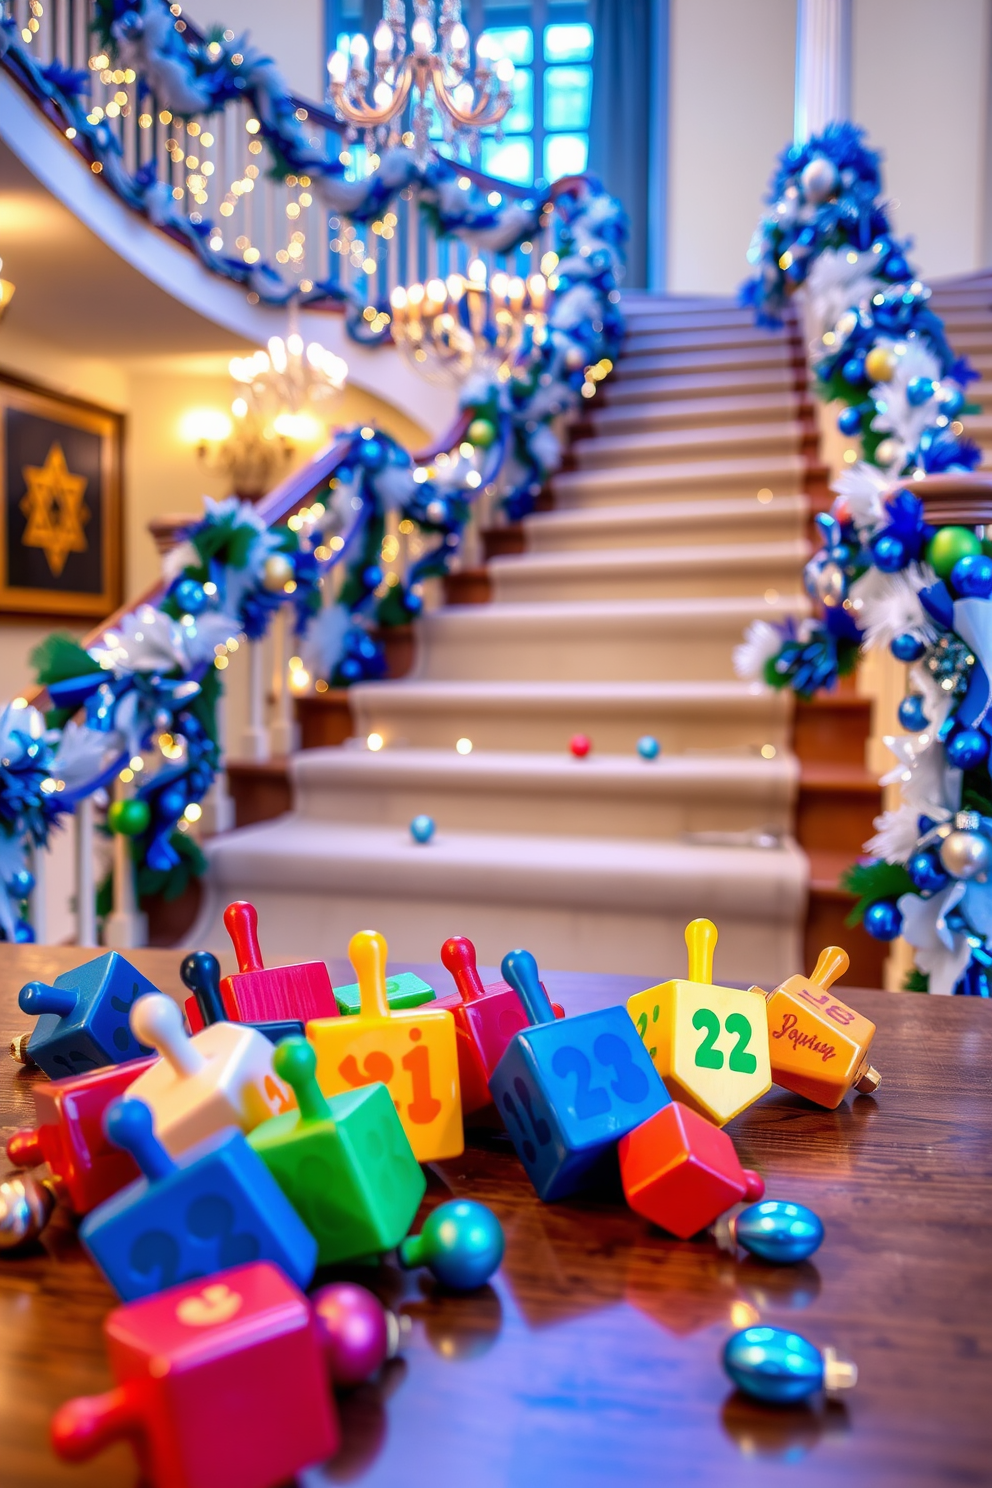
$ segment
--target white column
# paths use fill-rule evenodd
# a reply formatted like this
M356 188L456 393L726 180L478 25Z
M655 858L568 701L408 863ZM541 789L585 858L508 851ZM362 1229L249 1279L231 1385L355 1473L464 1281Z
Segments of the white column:
M35 883L30 898L30 918L37 944L47 944L48 935L47 888L46 878L47 854L46 849L33 846L31 853L31 870Z
M293 753L298 747L297 731L293 716L293 699L289 687L288 664L292 642L291 610L284 604L277 614L273 629L273 676L274 714L270 731L271 751L274 756L283 757Z
M147 942L147 917L138 910L135 888L135 878L129 837L118 833L113 836L113 908L104 925L104 943L109 947L122 950L144 946ZM115 785L115 799L124 799L127 793L123 783L118 780Z
M215 715L220 762L219 769L206 801L204 831L210 835L231 830L235 824L235 806L229 791L226 767L228 723L228 702L226 686L222 686L217 701Z
M270 755L269 735L265 723L265 686L263 666L263 641L248 641L249 691L248 723L242 734L242 748L244 756L247 760L266 761Z
M75 814L76 935L76 943L81 947L94 947L98 945L96 925L95 884L93 851L94 847L94 804L92 798L87 797L77 803Z
M798 0L794 140L800 144L823 129L827 123L848 119L850 110L851 40L851 17L850 0Z

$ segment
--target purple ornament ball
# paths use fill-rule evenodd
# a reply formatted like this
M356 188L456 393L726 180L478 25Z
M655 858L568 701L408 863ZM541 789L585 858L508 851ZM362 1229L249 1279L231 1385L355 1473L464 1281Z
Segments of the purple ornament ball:
M364 1382L377 1372L390 1353L389 1325L386 1311L375 1296L360 1285L342 1282L328 1285L318 1290L311 1298L313 1314L319 1338L332 1378L336 1386L353 1386Z

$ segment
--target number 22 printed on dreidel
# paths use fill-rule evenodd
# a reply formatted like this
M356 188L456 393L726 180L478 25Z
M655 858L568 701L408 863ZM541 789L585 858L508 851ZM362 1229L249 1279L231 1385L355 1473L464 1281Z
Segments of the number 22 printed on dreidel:
M457 1155L464 1149L455 1026L451 1012L427 1004L408 1010L390 1010L386 990L387 944L377 931L359 931L350 939L349 954L360 987L361 1011L357 1016L310 1020L306 1034L317 1051L317 1081L324 1095L331 1096L377 1081L387 1086L415 1155L420 1163Z
M674 979L630 997L626 1006L671 1096L721 1127L771 1088L771 1076L767 1016L762 993L712 985L712 966L718 931L711 921L697 918L686 927L685 938L689 953L689 980Z

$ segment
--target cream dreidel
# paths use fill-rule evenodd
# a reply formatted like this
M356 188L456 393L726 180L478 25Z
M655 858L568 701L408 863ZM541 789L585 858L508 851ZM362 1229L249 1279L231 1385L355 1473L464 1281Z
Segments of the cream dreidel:
M276 1076L273 1066L273 1046L264 1035L245 1025L222 1022L213 1025L192 1037L186 1033L180 1008L166 995L156 994L140 998L131 1011L131 1027L136 1039L158 1051L162 1058L130 1086L125 1097L143 1101L152 1112L156 1137L173 1157L225 1127L236 1127L247 1133L270 1117L288 1111L296 1104L291 1090Z

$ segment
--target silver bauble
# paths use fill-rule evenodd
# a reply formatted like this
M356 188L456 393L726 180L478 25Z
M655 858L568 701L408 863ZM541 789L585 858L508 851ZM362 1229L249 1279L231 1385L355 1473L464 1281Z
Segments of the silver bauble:
M838 176L836 168L830 160L822 156L816 156L804 167L800 178L803 191L807 201L815 205L819 204L827 200L835 190L838 183Z
M0 1184L0 1252L9 1251L38 1238L50 1218L55 1201L48 1187L30 1174L9 1174Z
M834 561L830 560L821 565L814 575L814 585L816 596L827 608L841 607L847 597L847 577L842 567Z
M285 554L273 553L266 559L263 571L263 586L271 592L281 592L294 577L294 568L291 560Z
M992 842L986 837L977 832L961 830L952 831L944 840L940 849L940 859L945 870L957 879L968 880L985 877L992 865Z
M897 441L891 438L887 438L880 441L876 448L875 456L877 463L881 466L891 466L900 456L902 448Z

